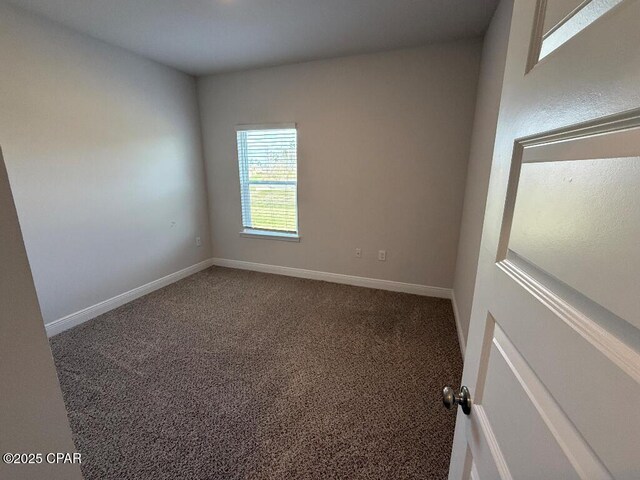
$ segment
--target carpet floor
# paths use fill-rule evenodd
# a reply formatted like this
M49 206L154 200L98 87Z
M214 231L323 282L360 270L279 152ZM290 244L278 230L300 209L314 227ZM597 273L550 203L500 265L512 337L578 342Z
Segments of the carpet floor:
M82 472L87 479L439 479L447 476L455 415L443 409L440 391L444 384L460 385L462 364L451 303L446 300L224 268L213 267L132 302L50 339L77 450L83 454Z

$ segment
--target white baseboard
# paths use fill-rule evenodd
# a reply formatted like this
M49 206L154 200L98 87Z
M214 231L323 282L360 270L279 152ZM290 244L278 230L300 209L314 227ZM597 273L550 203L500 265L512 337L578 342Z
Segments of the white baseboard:
M418 284L414 284L378 279L325 272L296 268L226 259L214 258L212 260L213 265L232 268L262 272L308 279L320 280L330 282L377 289L450 299L452 290L448 288L436 287Z
M451 294L451 298L454 315L458 337L460 348L462 354L463 360L464 358L466 346L462 329L460 321L459 313L455 296L455 292L452 288Z
M45 326L48 337L53 336L75 326L85 322L129 302L191 275L212 266L212 260L208 259L199 263L178 271L116 296L46 324Z
M378 279L288 267L217 258L212 258L199 263L146 284L46 324L45 328L49 337L53 336L145 295L214 265L225 267L269 273L308 279L320 280L335 283L441 298L452 299L453 291L448 288L437 287ZM452 301L461 348L464 353L462 336L455 301Z

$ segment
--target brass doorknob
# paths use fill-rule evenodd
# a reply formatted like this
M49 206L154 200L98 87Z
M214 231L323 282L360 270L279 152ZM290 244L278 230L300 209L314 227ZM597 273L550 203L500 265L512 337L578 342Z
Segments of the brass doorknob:
M458 393L450 386L445 386L442 391L443 397L443 403L446 408L450 410L454 408L457 405L461 406L464 414L469 415L471 411L471 396L469 390L466 386L462 386Z

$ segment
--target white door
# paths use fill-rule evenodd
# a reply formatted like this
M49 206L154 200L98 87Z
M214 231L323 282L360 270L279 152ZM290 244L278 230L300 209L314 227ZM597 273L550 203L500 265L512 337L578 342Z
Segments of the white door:
M459 409L449 479L640 479L640 0L515 0L504 81L463 380L473 399L470 416Z

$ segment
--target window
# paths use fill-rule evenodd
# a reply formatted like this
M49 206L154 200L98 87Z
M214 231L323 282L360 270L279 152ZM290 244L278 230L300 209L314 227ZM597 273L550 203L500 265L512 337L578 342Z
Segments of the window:
M237 127L237 145L241 192L243 235L298 240L297 189L297 132L295 124L279 125L241 126Z

